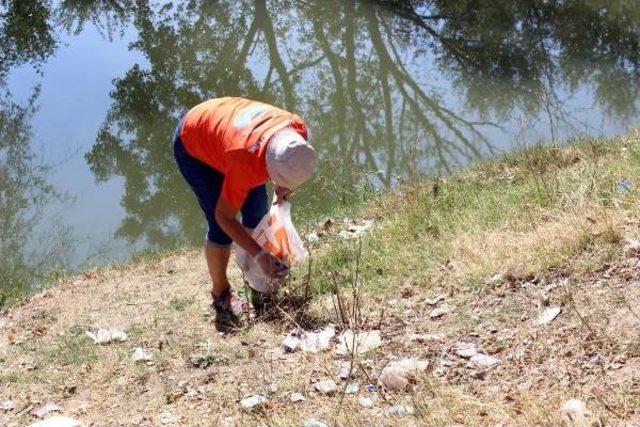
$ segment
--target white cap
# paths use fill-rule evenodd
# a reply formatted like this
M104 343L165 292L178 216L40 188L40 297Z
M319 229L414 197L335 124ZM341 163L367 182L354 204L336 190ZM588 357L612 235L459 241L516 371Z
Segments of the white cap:
M270 177L277 186L281 186L293 190L297 188L310 178L315 169L316 163L316 155L315 151L300 134L289 128L284 128L273 135L269 142L266 153L266 161L267 167Z

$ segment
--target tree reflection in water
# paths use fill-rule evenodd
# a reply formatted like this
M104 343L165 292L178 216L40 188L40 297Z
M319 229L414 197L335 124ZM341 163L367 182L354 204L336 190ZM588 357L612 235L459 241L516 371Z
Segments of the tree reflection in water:
M313 142L322 158L320 174L301 197L300 203L308 213L357 198L355 187L369 171L379 185L390 185L395 175L407 178L425 171L439 173L493 151L485 131L508 119L513 110L533 116L545 114L552 128L574 123L559 94L592 83L602 104L613 114L630 117L637 113L640 7L623 0L608 2L606 10L595 2L536 1L383 1L377 2L319 1L288 3L259 0L208 2L193 0L179 6L155 8L142 1L131 8L131 17L140 37L132 46L143 54L149 66L136 65L114 84L112 107L95 144L87 159L99 182L117 175L126 178L126 191L122 202L128 212L118 235L160 247L201 240L203 224L189 192L175 171L169 141L176 122L189 108L207 97L240 95L280 105L301 114L311 124ZM466 108L450 108L440 74L464 96Z

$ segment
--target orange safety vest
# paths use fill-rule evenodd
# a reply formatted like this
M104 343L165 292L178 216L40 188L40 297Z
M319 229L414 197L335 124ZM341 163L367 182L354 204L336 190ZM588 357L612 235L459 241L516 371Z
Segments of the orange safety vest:
M224 97L206 101L191 109L185 117L181 133L181 138L186 151L194 157L224 174L224 179L221 196L229 204L239 209L252 189L267 182L269 178L265 160L266 148L271 137L275 132L285 127L290 127L307 140L307 131L305 122L297 115L267 104L238 97Z

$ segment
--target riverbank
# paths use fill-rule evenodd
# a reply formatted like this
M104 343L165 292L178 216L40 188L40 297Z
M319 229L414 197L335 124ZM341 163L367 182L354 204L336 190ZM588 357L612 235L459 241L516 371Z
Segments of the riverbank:
M558 425L565 416L560 407L572 398L585 403L588 421L614 425L640 421L640 333L640 272L638 259L640 231L640 135L637 131L611 141L582 141L563 147L544 146L513 153L494 161L467 168L451 176L387 194L369 202L355 220L329 219L310 232L312 262L292 279L289 295L262 320L248 320L244 329L226 336L215 331L207 305L207 274L199 251L187 251L94 270L67 279L0 315L0 419L3 425L23 425L36 418L29 413L52 401L64 414L95 425L300 425L311 419L322 419L329 425L377 424L386 425ZM336 336L325 351L315 354L303 351L285 352L280 343L293 329L318 330L335 323L338 336L347 329L380 332L381 345L365 354L336 354ZM404 357L429 362L410 375L410 388L394 391L380 378L383 368ZM97 346L85 333L115 326L128 334L125 341ZM268 400L252 410L242 410L241 399L258 393ZM150 360L135 363L131 358L135 348L143 348ZM321 385L324 380L334 381L337 390L327 390ZM240 283L239 271L233 270L234 283Z

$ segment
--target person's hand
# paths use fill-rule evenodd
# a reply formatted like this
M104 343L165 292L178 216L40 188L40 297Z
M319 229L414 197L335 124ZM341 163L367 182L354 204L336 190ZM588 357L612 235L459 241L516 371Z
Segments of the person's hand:
M278 280L284 279L289 273L289 268L275 257L265 250L261 249L259 253L255 255L254 260L259 265L263 272L268 278Z

